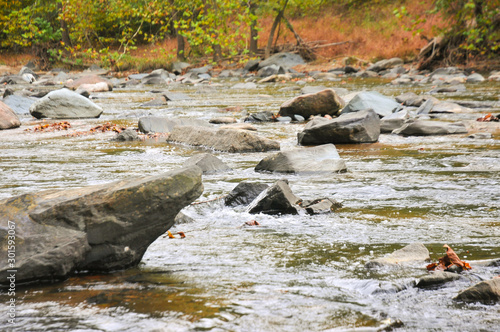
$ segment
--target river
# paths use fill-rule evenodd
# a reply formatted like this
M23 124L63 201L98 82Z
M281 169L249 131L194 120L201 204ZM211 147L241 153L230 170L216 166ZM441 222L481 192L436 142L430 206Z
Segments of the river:
M500 258L500 132L496 131L490 139L473 139L463 135L427 137L406 137L383 134L376 144L337 145L340 156L346 160L348 172L328 175L285 175L254 172L253 168L264 157L275 152L235 154L212 152L231 167L233 171L203 176L204 192L197 203L182 210L195 221L176 225L170 230L177 238L160 237L149 247L139 267L104 275L76 275L61 283L17 288L16 293L16 325L10 328L6 322L9 297L5 291L0 292L0 324L13 331L374 331L391 324L396 331L499 331L500 305L464 304L451 300L458 292L480 281L500 274L500 269L474 263ZM73 127L67 132L40 132L24 131L42 122L25 117L21 128L0 132L0 199L47 189L63 189L110 182L128 177L157 174L180 167L187 159L200 151L187 146L166 144L161 137L138 142L110 142L114 134L68 135L109 121L128 127L137 127L138 117L145 115L207 119L229 115L242 119L242 112L220 111L229 106L239 106L249 113L267 110L276 113L283 102L300 93L295 82L263 84L252 90L230 89L239 80L213 80L212 84L155 86L118 88L111 92L94 94L94 101L105 110L99 119L69 121ZM304 199L331 197L342 203L344 208L332 214L284 216L249 215L244 207L227 208L220 199L243 180L270 184L281 178L287 178L294 193ZM394 269L368 270L364 266L369 260L382 256L413 242L422 242L429 249L433 261L444 255L444 243L449 245L474 268L461 279L433 289L421 290L411 286L414 281L427 273L424 263ZM482 102L486 106L463 114L439 116L445 120L470 121L489 113L500 114L499 81L467 85L467 92L434 95L441 100ZM423 93L433 89L430 85L394 86L382 79L346 79L342 82L317 82L308 84L347 88L351 91L376 90L389 97L409 91ZM282 150L294 149L297 144L297 133L303 129L304 123L273 123L255 124L260 135L280 141ZM166 89L188 95L192 100L174 101L163 107L142 107L143 103L154 98L153 89ZM242 226L248 220L257 220L261 226ZM175 234L184 231L185 239Z

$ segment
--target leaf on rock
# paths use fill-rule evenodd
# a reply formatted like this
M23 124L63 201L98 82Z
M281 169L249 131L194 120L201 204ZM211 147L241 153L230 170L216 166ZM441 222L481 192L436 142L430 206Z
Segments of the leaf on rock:
M169 231L167 231L168 237L171 238L175 238L173 234Z
M176 233L178 234L182 237L180 238L185 238L186 237L184 232L180 231Z
M470 270L471 266L466 262L461 260L455 252L446 244L442 247L446 248L446 252L445 256L439 258L439 263L434 263L427 265L427 271L446 271L455 266L459 267L463 270Z

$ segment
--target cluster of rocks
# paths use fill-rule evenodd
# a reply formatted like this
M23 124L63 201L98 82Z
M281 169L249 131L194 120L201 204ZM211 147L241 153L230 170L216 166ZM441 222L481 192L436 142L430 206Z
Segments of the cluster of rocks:
M374 259L365 264L365 268L372 270L380 269L403 268L407 266L426 264L430 261L430 255L428 250L423 243L412 243L386 256ZM486 304L492 304L500 302L500 276L489 280L483 280L459 292L452 300L462 302L474 303L478 302ZM462 269L457 270L457 272L441 271L432 271L414 281L411 285L421 289L435 289L444 285L444 284L459 280L471 283L474 283L474 276L466 272L461 275ZM494 268L498 267L500 263L497 259L486 263L487 267ZM401 290L400 286L397 290Z

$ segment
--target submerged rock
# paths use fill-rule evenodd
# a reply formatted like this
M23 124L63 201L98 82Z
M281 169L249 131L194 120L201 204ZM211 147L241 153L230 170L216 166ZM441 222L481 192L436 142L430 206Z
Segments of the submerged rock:
M112 91L113 87L112 83L108 80L100 76L96 75L88 75L81 77L74 81L68 83L64 86L72 90L77 90L80 86L85 85L84 89L88 90L89 92L95 92L89 90L94 88L99 89L95 91ZM105 83L103 84L97 84L99 83Z
M370 143L377 142L380 135L380 118L372 109L346 114L342 113L340 117L329 120L316 119L309 123L302 132L298 133L298 143L302 145L315 145L331 143Z
M130 141L138 141L142 139L138 136L138 135L136 130L131 129L127 129L117 134L112 140L113 141L121 142Z
M32 104L36 102L38 100L33 98L23 96L15 95L10 95L6 97L5 96L3 102L9 106L16 114L29 114L29 110Z
M312 201L304 201L299 205L305 209L308 214L312 215L328 213L333 212L341 208L342 204L332 199L328 198L319 198L321 199L316 199Z
M346 165L344 160L340 158L336 148L333 144L326 144L324 145L308 148L300 148L289 151L281 152L267 157L260 161L255 168L255 171L263 171L287 173L310 173L333 172L346 171Z
M0 102L0 130L10 129L20 127L21 123L18 117L14 111L7 105L1 101Z
M247 205L251 203L257 196L269 187L269 185L261 183L240 182L225 198L225 205L233 207L240 205Z
M344 107L344 102L333 89L326 89L315 93L313 93L299 96L287 101L281 105L279 113L280 116L290 116L299 115L307 119L311 116L317 115L321 115L323 116L327 114L333 116L338 114L340 109Z
M294 195L286 180L279 180L272 185L260 194L250 205L247 209L248 212L253 214L262 213L274 215L277 214L298 214L298 204L301 200L300 198Z
M429 250L421 243L413 243L406 246L401 249L397 250L390 254L384 257L375 259L369 262L364 266L367 268L375 268L385 266L391 266L408 263L418 262L422 262L430 260Z
M0 277L3 283L7 282L8 269L16 269L16 283L30 282L51 281L64 278L76 271L101 272L109 272L137 265L150 244L171 227L178 212L201 195L203 188L201 180L201 171L197 166L172 171L159 175L128 179L106 184L67 190L54 190L18 196L6 199L0 201L0 236L1 246ZM15 224L17 245L16 252L16 261L14 266L7 265L7 241L8 229Z
M231 171L232 169L220 159L208 153L199 153L192 157L187 160L183 165L185 167L194 166L198 166L202 170L203 174L208 174L227 171Z
M173 129L166 142L179 143L209 148L219 151L230 152L234 153L239 152L262 152L276 150L280 150L280 143L257 135L246 130L230 129L219 129L195 126L178 126Z
M485 304L494 304L500 302L500 278L498 277L490 280L482 281L477 284L470 287L459 293L453 300L471 303L479 302Z
M103 112L102 108L83 96L67 89L59 89L51 92L31 105L29 110L31 115L38 119L47 118L60 119L83 118L98 118Z

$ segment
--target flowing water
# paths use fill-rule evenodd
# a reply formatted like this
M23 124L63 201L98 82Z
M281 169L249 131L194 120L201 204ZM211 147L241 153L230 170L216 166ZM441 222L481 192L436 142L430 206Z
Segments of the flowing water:
M174 225L172 233L185 232L186 238L161 236L149 248L138 267L105 275L77 275L61 283L17 288L16 327L6 326L8 293L0 292L0 324L13 331L346 331L373 331L389 325L396 330L500 331L500 305L464 304L451 300L459 291L480 281L500 274L500 268L483 266L480 261L500 258L500 137L497 130L490 139L473 139L463 135L428 137L407 137L382 134L377 144L337 145L340 156L346 160L348 173L326 175L287 175L256 173L253 169L262 158L274 152L235 154L212 152L231 167L233 171L203 176L204 192L197 203L182 210L195 221ZM24 132L40 122L25 117L22 128L0 132L0 199L47 189L64 189L109 182L129 177L160 173L180 167L187 159L200 151L186 146L166 144L161 137L138 142L111 142L112 133L66 136L75 131L83 131L108 121L135 128L139 116L191 117L205 119L234 114L220 109L229 106L240 106L249 113L266 110L277 112L281 103L299 94L293 82L264 85L252 90L229 89L236 81L215 81L210 85L118 88L112 92L95 94L95 102L106 110L99 120L69 120L73 128L68 132ZM343 208L333 214L285 216L249 215L244 207L227 208L220 198L242 181L270 183L282 178L287 178L294 193L304 199L330 197L342 202ZM448 244L474 268L461 279L431 290L420 290L412 286L416 279L427 274L424 263L401 268L369 270L363 266L370 260L382 256L413 242L424 242L434 261L444 254L443 244ZM466 93L438 95L441 100L481 101L484 107L464 114L441 116L446 120L473 120L490 112L500 114L499 83L469 84ZM313 83L334 87L341 86L353 91L373 89L391 97L407 91L421 93L431 90L431 85L395 87L382 80L353 80ZM295 149L297 144L296 135L305 124L264 123L255 125L260 135L280 141L282 150ZM154 98L152 88L183 92L192 100L171 102L167 106L147 108L139 105ZM242 226L248 220L257 220L261 226Z

